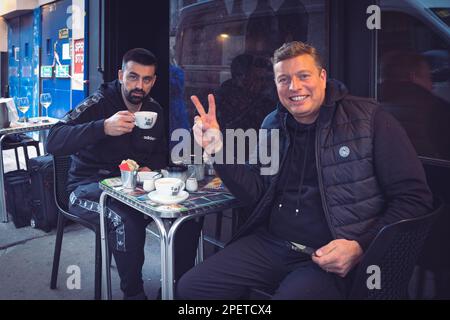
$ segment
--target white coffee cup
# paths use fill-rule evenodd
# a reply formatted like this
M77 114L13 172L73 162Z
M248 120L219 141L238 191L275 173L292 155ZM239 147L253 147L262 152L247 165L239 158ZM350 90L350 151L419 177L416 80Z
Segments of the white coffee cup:
M142 183L146 180L156 179L154 178L161 174L160 173L155 171L139 171L137 174L137 181L141 183Z
M143 183L143 187L144 191L149 192L155 190L155 179L151 179L147 180L144 180Z
M154 125L156 122L158 114L156 112L144 111L139 111L141 112L136 112L134 113L135 119L135 125L138 127L142 129L151 129Z
M156 190L159 196L160 195L166 197L173 197L178 195L180 191L182 191L185 187L185 183L181 180L177 178L162 178L161 179L157 179L154 183Z
M186 181L186 190L190 192L194 192L197 191L198 187L198 182L196 178L192 177L193 178L188 178Z

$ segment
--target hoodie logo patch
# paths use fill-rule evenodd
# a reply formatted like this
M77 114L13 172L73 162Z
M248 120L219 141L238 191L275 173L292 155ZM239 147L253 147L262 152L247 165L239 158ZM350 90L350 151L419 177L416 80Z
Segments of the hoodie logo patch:
M144 141L145 140L154 141L157 139L155 137L151 136L143 136Z
M345 146L342 146L339 150L339 154L342 158L346 158L350 155L350 151L349 147Z

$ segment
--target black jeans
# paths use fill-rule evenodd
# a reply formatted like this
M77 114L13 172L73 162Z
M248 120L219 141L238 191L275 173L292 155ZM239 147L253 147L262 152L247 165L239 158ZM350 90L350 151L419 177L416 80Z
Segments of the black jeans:
M239 239L188 272L182 277L178 283L176 294L177 299L194 299L198 300L209 299L238 299L248 297L249 289L254 288L265 290L274 293L272 299L281 299L285 300L298 299L345 299L347 295L347 287L349 283L349 277L341 278L335 274L326 272L313 262L309 256L292 250L286 241L278 239L261 230L253 234Z
M151 222L151 218L147 217L143 214L117 200L110 198L107 203L108 211L108 233L109 247L114 256L121 282L121 289L124 293L125 297L130 297L143 293L142 269L144 262L144 249L146 234L146 226ZM183 224L177 232L175 243L175 255L176 259L175 274L175 279L179 279L183 273L190 269L194 265L199 234L202 227L203 221L198 222L191 220ZM70 204L69 211L73 214L92 222L99 223L98 202L102 191L98 188L98 182L77 187L70 196Z

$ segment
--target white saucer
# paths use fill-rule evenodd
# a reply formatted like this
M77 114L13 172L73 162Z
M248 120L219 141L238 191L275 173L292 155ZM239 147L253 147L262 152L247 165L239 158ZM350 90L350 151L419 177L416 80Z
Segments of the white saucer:
M189 193L183 190L179 192L180 193L176 196L171 196L173 197L167 196L162 196L158 194L156 190L149 193L148 196L151 201L161 204L169 205L170 204L175 204L181 202L185 200L189 197Z

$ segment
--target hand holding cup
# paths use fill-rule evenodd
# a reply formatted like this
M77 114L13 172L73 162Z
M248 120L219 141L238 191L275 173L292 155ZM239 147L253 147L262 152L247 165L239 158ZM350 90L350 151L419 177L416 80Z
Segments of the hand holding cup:
M104 131L106 135L113 136L119 136L123 135L132 131L135 125L135 117L131 112L127 111L120 111L115 114L109 118L104 121Z

